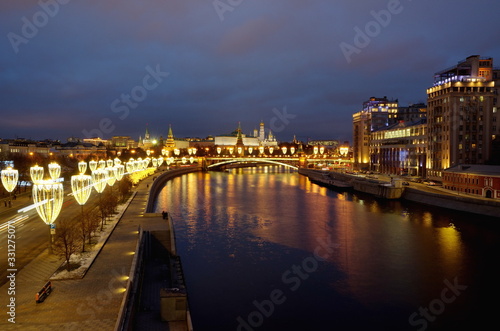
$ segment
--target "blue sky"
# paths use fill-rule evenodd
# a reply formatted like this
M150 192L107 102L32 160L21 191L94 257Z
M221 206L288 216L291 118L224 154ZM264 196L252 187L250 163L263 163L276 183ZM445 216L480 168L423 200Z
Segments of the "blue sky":
M4 1L0 4L0 138L64 139L99 132L105 139L115 135L129 135L136 139L143 134L147 124L152 135L166 137L169 123L178 137L215 135L233 131L240 121L244 132L249 133L262 121L283 141L291 140L294 134L301 139L331 139L350 140L352 133L352 114L360 109L362 102L372 96L398 98L401 105L426 101L425 89L431 86L434 72L453 65L470 55L500 57L500 21L496 16L500 9L500 2L493 0L374 0L370 1L268 0L116 0L72 0Z

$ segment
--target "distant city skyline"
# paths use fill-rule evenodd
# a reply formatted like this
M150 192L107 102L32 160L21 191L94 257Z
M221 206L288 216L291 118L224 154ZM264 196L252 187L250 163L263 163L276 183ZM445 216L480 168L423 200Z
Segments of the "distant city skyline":
M149 123L150 134L166 136L170 123L177 137L203 137L231 132L241 122L244 133L250 133L262 119L279 141L290 141L295 134L298 138L352 140L352 114L362 109L362 102L373 96L399 100L400 106L427 101L426 89L433 85L433 74L475 53L500 59L500 22L496 17L500 3L486 0L473 3L463 0L434 2L428 1L388 0L323 2L294 0L223 2L226 6L216 6L214 1L150 1L146 4L139 1L61 1L2 2L0 14L0 84L0 138L65 139L72 136L83 137L100 131L104 139L126 134L137 140ZM443 21L443 12L454 19Z

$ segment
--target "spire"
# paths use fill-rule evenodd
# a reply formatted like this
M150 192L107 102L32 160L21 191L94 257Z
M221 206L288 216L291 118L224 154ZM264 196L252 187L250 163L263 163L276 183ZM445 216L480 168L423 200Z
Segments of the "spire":
M175 142L174 137L171 126L169 123L169 128L166 143L166 147L173 148L175 147Z
M167 138L172 138L172 139L174 138L171 126L171 124L169 124L169 128Z
M242 137L241 128L240 122L238 122L237 137L236 147L242 147L244 146Z
M146 129L144 138L145 140L149 140L150 139L150 135L148 127L148 124L146 124Z

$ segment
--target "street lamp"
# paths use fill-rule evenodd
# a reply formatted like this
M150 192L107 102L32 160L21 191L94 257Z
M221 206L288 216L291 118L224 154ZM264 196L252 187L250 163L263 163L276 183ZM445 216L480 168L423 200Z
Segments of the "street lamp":
M48 165L49 174L52 180L55 180L59 178L61 173L61 166L54 162Z
M114 167L116 171L115 172L115 177L117 181L121 181L124 175L125 167L121 164L119 164Z
M116 180L116 168L114 167L107 167L106 170L108 173L107 179L106 180L108 185L111 187L115 184Z
M82 174L84 174L86 171L87 167L87 163L84 161L80 161L78 164L79 173Z
M79 175L75 175L71 177L71 186L73 195L75 199L81 207L82 226L83 228L85 220L84 217L84 205L88 200L92 191L92 177L89 175L85 175L81 172ZM82 250L85 251L85 237L82 243Z
M33 183L35 184L38 182L43 180L44 172L44 168L37 165L30 167L30 175Z
M104 190L107 184L107 180L108 172L104 169L97 169L94 171L92 171L92 182L95 189L98 193L102 193Z
M18 170L14 169L11 167L7 167L7 168L1 171L1 179L2 183L5 188L9 193L9 197L11 196L11 192L14 190L17 185L19 174L18 175ZM10 205L10 198L9 200L9 207Z
M49 253L52 254L52 235L51 226L55 221L61 210L64 198L63 183L56 183L52 180L47 180L45 181L40 181L33 186L33 198L37 212L40 217L49 227Z
M98 163L94 160L90 160L92 161L89 161L89 167L91 171L92 172L96 170L97 168Z
M126 164L126 169L129 174L134 172L135 170L134 165L134 161L128 161Z

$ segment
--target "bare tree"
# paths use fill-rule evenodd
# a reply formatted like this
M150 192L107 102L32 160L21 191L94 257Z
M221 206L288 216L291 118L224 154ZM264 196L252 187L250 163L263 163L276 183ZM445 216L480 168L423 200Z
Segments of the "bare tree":
M77 224L76 220L64 219L60 219L57 223L54 246L54 252L58 255L64 258L66 262L66 267L67 271L70 271L70 259L72 254L76 253L80 243L79 244L78 226L74 226Z
M130 176L124 176L118 185L118 190L120 194L120 199L123 203L127 197L132 187L132 182L129 177Z
M103 193L101 193L98 204L101 216L101 231L103 230L103 226L105 223L106 219L109 215L113 214L117 206L118 202L116 195L114 195L112 190L110 189L112 188L107 187Z
M85 221L86 223L85 228L86 232L85 237L88 241L89 246L91 243L92 236L99 227L100 221L100 217L99 213L96 209L92 209L94 210L88 211L85 215Z

